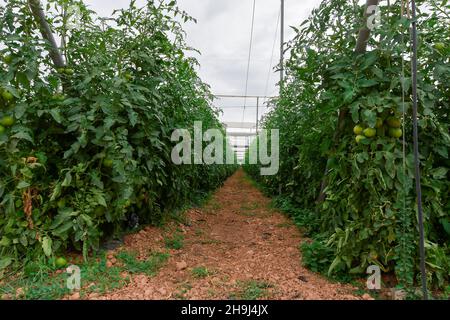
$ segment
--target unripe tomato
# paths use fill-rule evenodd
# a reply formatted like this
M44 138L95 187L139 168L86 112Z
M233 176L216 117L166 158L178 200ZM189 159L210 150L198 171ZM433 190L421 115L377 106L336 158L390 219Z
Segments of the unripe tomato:
M365 137L370 138L372 138L376 136L376 129L372 128L368 128L363 131Z
M435 49L439 51L443 51L445 48L445 44L441 42L437 42L439 43L435 43L434 48L435 46Z
M1 94L3 99L7 102L8 102L12 101L14 97L13 94L6 90L2 90L2 93Z
M389 127L394 128L400 128L401 126L401 121L397 118L393 117L389 117L387 120L387 123Z
M70 68L66 68L65 70L65 74L69 75L73 75L74 74L74 70Z
M110 159L107 158L103 160L103 166L107 168L111 168L113 165L113 161L114 160Z
M362 135L357 135L355 139L358 144L362 141L366 139L366 137Z
M389 131L389 135L394 138L398 138L402 137L403 133L401 129L399 128L390 128Z
M60 257L56 259L55 263L57 268L64 268L67 264L67 260L65 258L61 257Z
M362 134L363 130L363 129L360 125L356 125L353 130L353 132L357 135L358 135Z
M8 55L4 57L3 60L6 64L12 64L10 63L14 60L13 59L12 55Z
M14 123L15 122L13 117L9 116L7 116L3 117L0 121L0 125L7 127L9 127L13 125Z

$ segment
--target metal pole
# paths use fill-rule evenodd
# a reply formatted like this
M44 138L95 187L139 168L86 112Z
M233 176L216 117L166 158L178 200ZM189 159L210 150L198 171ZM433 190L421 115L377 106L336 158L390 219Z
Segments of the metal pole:
M284 9L284 0L281 0L281 28L280 47L280 89L284 88L283 87L284 77L284 14L285 16Z
M259 97L257 97L256 113L256 134L258 134L259 118Z
M412 7L412 27L411 31L413 55L412 58L412 84L413 106L413 135L414 149L415 171L416 192L418 209L419 237L420 263L423 297L424 300L428 300L427 283L425 260L425 247L424 222L422 204L421 178L418 140L418 107L417 84L417 32L416 9L416 4L414 0L411 1Z

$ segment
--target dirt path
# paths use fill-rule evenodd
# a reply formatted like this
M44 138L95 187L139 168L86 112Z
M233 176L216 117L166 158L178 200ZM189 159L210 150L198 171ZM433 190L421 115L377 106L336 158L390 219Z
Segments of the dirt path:
M189 224L173 226L168 230L148 227L137 234L129 236L125 239L125 249L138 251L141 257L145 257L151 251L167 251L165 236L178 232L183 245L181 249L171 249L169 260L156 276L133 275L131 281L127 286L103 296L88 296L88 299L269 299L362 299L352 294L354 288L348 285L336 284L302 267L300 252L298 248L301 238L299 231L286 217L270 208L270 200L263 196L246 178L243 172L239 171L227 180L224 186L216 192L207 205L203 209L190 210L187 214Z

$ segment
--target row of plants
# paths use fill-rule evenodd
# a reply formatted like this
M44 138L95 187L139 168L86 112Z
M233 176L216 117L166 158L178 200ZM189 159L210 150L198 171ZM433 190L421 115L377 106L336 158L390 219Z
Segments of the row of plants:
M418 284L419 269L418 226L414 170L412 119L410 19L402 8L404 1L393 1L381 4L381 25L373 31L365 53L355 53L357 34L363 23L363 7L352 1L324 1L296 31L296 37L288 44L291 55L285 66L286 79L279 98L273 101L274 108L264 119L265 129L280 129L280 171L276 176L260 176L258 166L246 165L247 172L258 181L269 194L278 196L301 226L306 227L314 242L302 246L308 261L313 261L314 269L329 275L364 275L369 265L377 265L386 273L395 273L401 286L412 287ZM450 7L447 1L417 1L419 8L417 20L419 33L418 63L419 131L422 186L425 221L427 278L431 288L442 288L448 286L450 267L450 162L449 158L450 138L450 92L449 88L450 64Z
M7 268L44 256L50 258L59 252L70 249L80 250L86 258L91 250L98 248L101 240L114 235L127 227L159 222L170 212L184 207L218 187L235 169L233 165L175 165L170 158L175 142L171 141L172 131L181 128L193 131L194 121L202 121L204 128L224 129L218 118L218 111L212 107L212 97L209 87L201 81L195 70L197 61L185 55L191 49L185 44L183 24L194 20L178 8L175 1L148 1L140 8L133 0L128 8L116 11L111 18L105 19L98 16L81 1L69 0L46 0L46 19L61 45L59 49L66 61L65 67L55 67L50 54L53 48L42 37L39 26L26 0L11 0L0 7L0 252L0 273Z

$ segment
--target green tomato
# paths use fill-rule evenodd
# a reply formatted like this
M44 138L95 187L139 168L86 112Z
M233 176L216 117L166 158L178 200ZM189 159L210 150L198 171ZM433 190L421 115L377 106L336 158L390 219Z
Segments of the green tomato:
M360 135L363 131L364 130L360 125L356 125L353 130L353 131L356 135Z
M362 135L357 135L355 139L358 144L362 141L366 139L366 137Z
M105 212L105 208L103 206L99 206L95 208L94 212L96 216L103 216Z
M8 102L12 101L14 97L13 94L6 90L2 90L2 93L1 94L3 99L7 102Z
M389 136L393 137L394 138L398 138L402 137L403 134L402 129L398 128L390 128L389 131Z
M4 133L5 131L6 130L4 126L0 125L0 135Z
M397 118L393 117L389 117L387 120L387 123L389 127L394 128L400 128L401 126L401 121Z
M67 264L67 260L65 258L61 257L60 257L56 259L55 263L57 268L64 268Z
M435 46L435 49L439 51L443 51L445 48L446 47L444 43L440 42L436 43L435 42L434 48Z
M130 81L134 78L133 75L127 72L127 73L124 74L124 78L129 81Z
M103 166L107 168L111 168L113 165L113 161L114 160L110 159L107 158L103 160Z
M56 94L53 94L52 98L55 100L61 101L65 100L65 96L63 94L59 93L54 93Z
M15 122L13 117L9 116L7 116L3 117L0 121L0 125L7 127L9 127L13 125L14 123Z
M4 57L3 60L6 64L10 64L13 60L13 59L12 55L8 55Z
M66 68L65 70L65 74L69 75L73 75L74 74L74 70L70 68Z
M370 138L371 138L375 137L377 132L376 133L376 129L372 128L368 128L363 131L365 137Z

